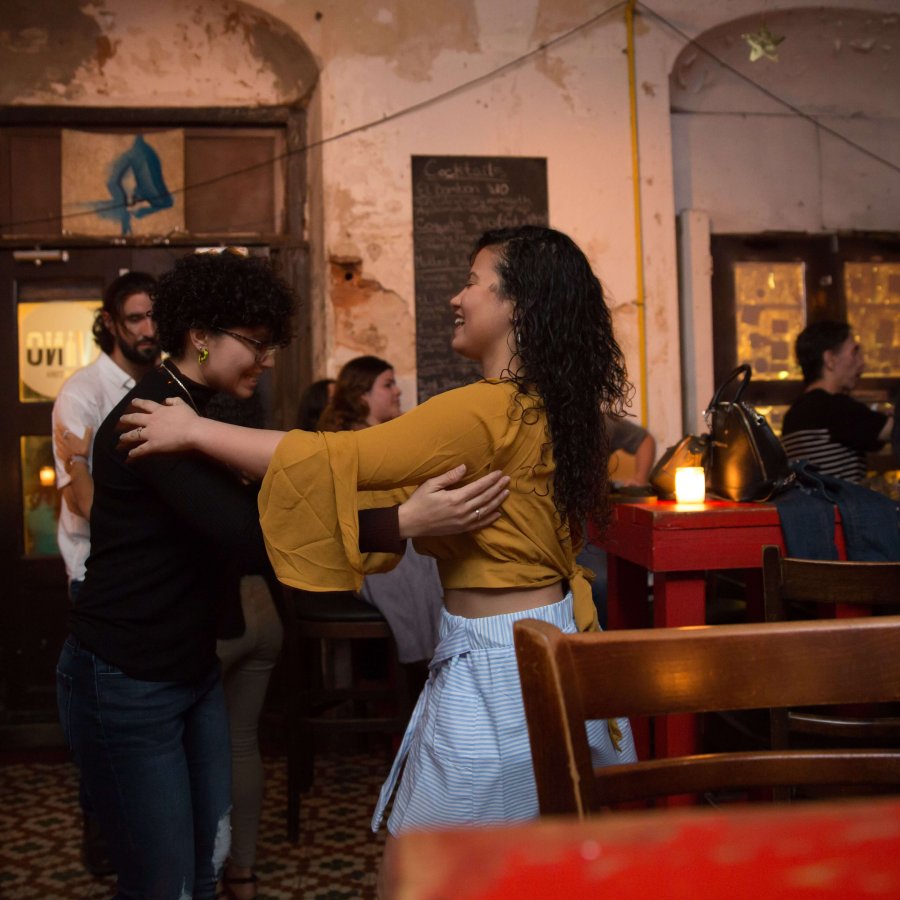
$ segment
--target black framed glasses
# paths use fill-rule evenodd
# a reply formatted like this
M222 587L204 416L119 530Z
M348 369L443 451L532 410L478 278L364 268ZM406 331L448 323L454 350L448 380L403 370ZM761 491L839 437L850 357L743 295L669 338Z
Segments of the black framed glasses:
M280 347L280 345L267 343L244 335L219 328L216 328L216 332L226 335L245 343L254 353L256 361L259 364L271 359Z

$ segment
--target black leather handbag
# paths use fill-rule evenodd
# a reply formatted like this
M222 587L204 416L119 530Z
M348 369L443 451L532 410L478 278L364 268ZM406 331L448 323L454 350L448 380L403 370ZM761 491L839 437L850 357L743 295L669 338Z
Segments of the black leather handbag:
M743 365L735 369L717 389L705 413L706 420L710 430L706 478L708 492L733 501L766 500L795 480L785 451L765 418L750 405L741 401L741 397L751 377L751 366ZM742 378L733 398L729 400L722 399L727 390L738 378Z

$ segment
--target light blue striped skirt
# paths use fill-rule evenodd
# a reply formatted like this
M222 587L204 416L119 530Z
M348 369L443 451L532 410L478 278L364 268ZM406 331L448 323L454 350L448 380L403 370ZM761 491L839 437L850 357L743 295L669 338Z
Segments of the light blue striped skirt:
M538 802L513 640L513 622L527 617L549 622L569 633L575 632L571 593L559 603L527 611L482 618L463 618L442 611L439 643L429 667L429 679L420 696L390 773L382 788L372 822L372 831L377 831L399 780L387 830L395 835L410 829L513 822L537 818ZM619 751L614 747L605 720L586 723L594 766L637 761L628 719L618 719L622 735Z

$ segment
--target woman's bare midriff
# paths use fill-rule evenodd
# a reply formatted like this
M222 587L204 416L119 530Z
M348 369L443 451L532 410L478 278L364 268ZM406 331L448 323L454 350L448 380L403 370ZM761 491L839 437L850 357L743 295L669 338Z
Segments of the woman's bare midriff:
M537 608L559 602L564 596L564 581L538 588L518 589L449 589L445 591L444 602L449 613L466 618L477 618L512 613Z

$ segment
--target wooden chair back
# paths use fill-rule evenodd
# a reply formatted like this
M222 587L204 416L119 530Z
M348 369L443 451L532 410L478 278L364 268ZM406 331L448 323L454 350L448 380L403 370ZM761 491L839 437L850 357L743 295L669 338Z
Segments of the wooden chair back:
M828 616L828 607L843 605L864 607L868 611L892 608L900 611L900 562L822 561L783 557L778 546L764 546L763 551L763 587L766 621L780 621ZM892 715L849 716L844 712L815 712L773 708L771 716L771 738L773 747L789 747L792 734L832 741L839 740L861 742L879 745L885 742L900 744L900 718Z
M900 562L819 561L783 557L778 546L764 546L762 559L765 614L767 621L783 621L792 617L791 612L798 609L800 604L814 604L831 605L845 604L869 607L900 606Z
M799 784L900 784L900 751L846 749L819 751L768 750L653 760L593 770L584 723L589 719L766 708L783 705L805 705L900 700L900 615L871 618L564 634L547 623L525 620L515 624L515 642L541 813L586 816L610 804L678 794Z

